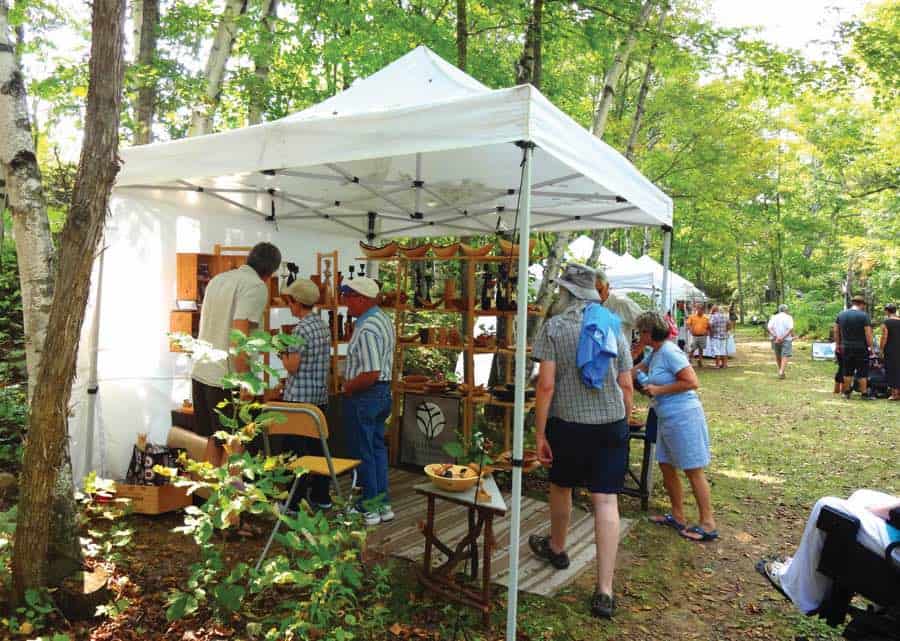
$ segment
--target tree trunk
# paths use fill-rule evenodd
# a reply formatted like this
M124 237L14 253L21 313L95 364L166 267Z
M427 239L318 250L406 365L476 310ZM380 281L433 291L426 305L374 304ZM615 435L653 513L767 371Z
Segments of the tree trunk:
M137 61L143 73L139 83L135 112L136 118L134 140L134 145L140 145L149 144L152 140L152 127L156 103L156 81L152 74L146 73L154 66L157 49L158 30L160 15L159 0L143 0L135 3L135 20L138 16L137 5L140 5L141 27L135 29L135 33L140 35Z
M607 234L607 230L603 229L595 229L589 234L594 243L587 264L591 267L596 269L600 267L600 256L602 248L606 242Z
M516 85L529 83L538 88L540 84L541 54L540 49L542 40L541 36L543 0L533 0L532 10L526 31L522 55L516 65Z
M0 1L0 117L0 156L13 222L22 299L29 402L39 383L39 372L46 339L54 287L54 252L41 176L34 150L27 110L27 98L24 78L10 49L6 1ZM60 579L80 566L81 554L78 538L74 534L75 513L74 492L70 460L67 451L55 469L56 482L51 485L52 508L48 510L50 531L48 562L52 578Z
M533 35L532 39L533 57L533 61L531 83L534 87L540 89L542 81L542 33L543 11L543 0L534 0L532 20L533 18Z
M58 480L57 472L64 457L66 438L66 422L80 333L90 286L90 276L107 209L110 191L119 169L118 152L118 132L122 98L125 0L94 0L92 12L92 39L83 146L70 209L61 237L58 266L54 282L55 295L51 306L45 353L54 355L41 364L32 401L21 478L19 512L13 551L13 603L21 602L26 590L46 584L50 520L46 517L50 511L54 486Z
M538 290L536 303L546 312L549 308L553 297L555 287L553 282L558 276L568 247L572 239L572 232L559 232L546 259L544 267L542 280ZM528 338L529 344L533 340L541 326L543 321L542 317L536 317L528 327Z
M254 57L254 81L253 92L251 96L248 114L248 121L251 126L262 122L266 103L266 98L268 91L268 80L271 62L273 58L275 43L274 31L278 8L279 0L263 0L262 10L264 17L259 33L258 45L260 53Z
M133 47L135 48L134 54L135 58L133 62L137 62L139 55L139 44L141 43L143 22L143 10L144 0L131 0L132 22L133 31L132 36Z
M456 0L456 34L457 56L457 67L465 72L467 68L468 33L467 10L467 0Z
M0 0L0 156L16 245L23 313L25 345L29 398L34 389L46 335L53 290L53 271L54 251L47 213L41 173L37 161L29 118L25 80L17 64L9 34L7 0Z
M219 104L223 87L226 65L230 57L237 31L237 19L246 12L247 0L226 0L226 4L216 33L205 69L206 86L204 94L193 109L192 120L189 130L188 136L206 135L212 131L213 116Z
M593 119L592 132L598 137L602 138L607 122L609 113L615 94L615 88L633 50L637 44L639 33L645 26L654 5L653 0L644 0L639 16L631 26L627 35L616 51L613 62L607 71L604 81L604 88Z
M741 262L740 247L738 247L736 251L736 269L738 293L739 319L740 324L744 325L744 307L743 288L742 275Z
M631 129L625 153L626 158L633 163L637 139L642 123L649 86L654 72L654 58L659 40L670 6L666 4L661 10L654 39L649 50L647 63L639 90Z

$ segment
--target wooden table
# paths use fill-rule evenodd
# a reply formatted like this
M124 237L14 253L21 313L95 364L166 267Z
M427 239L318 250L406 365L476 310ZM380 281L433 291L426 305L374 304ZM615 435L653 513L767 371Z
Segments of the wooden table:
M476 486L464 492L454 493L441 490L430 482L423 483L413 486L416 492L425 496L427 500L427 519L419 525L425 537L425 547L423 565L418 576L423 586L449 599L480 610L485 625L489 624L492 603L490 594L491 558L494 545L493 520L495 515L504 515L507 509L504 499L494 479L489 476L481 481L481 487L490 497L476 500ZM434 529L435 521L435 505L437 498L468 508L468 526L466 534L457 543L448 545L439 539ZM483 537L482 578L480 590L458 583L455 574L456 565L467 560L471 562L470 578L475 581L478 577L479 563L478 539ZM432 551L434 546L448 557L446 561L437 567L432 567Z

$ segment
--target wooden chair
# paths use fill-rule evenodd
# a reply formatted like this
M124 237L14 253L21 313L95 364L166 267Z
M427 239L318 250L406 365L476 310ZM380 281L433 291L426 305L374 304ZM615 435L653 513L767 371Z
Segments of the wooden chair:
M338 496L341 492L338 477L356 469L362 462L357 459L335 458L331 456L327 441L329 433L326 418L317 406L311 404L270 401L266 405L266 409L284 414L288 420L282 423L272 423L263 433L264 450L267 456L271 455L269 436L276 435L316 438L320 440L324 456L301 456L290 464L291 469L303 468L310 474L330 477ZM256 566L260 567L276 535L282 520L278 519ZM280 509L283 514L291 504L300 482L300 476L296 476L293 482L287 499Z

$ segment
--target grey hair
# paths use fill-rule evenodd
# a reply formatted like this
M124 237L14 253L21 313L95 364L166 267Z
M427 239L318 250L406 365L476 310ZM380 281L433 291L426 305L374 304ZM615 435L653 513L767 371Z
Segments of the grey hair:
M778 312L780 313L784 313L788 311L788 307L786 304L782 304L778 306Z
M639 331L648 331L652 333L663 334L668 334L669 330L669 326L663 315L656 311L648 311L639 315L635 321L635 328Z
M608 284L608 280L604 269L599 267L595 269L595 275L597 284Z

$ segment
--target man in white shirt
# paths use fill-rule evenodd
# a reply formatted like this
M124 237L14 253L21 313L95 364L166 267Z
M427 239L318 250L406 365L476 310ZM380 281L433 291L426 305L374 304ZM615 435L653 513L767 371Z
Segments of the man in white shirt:
M787 313L788 309L787 305L782 304L778 308L778 313L772 316L767 326L776 360L776 364L778 368L778 375L779 379L784 379L788 358L792 356L792 343L794 324L793 318Z
M249 253L246 264L215 276L207 286L202 305L198 340L209 344L210 349L195 361L192 372L192 392L195 420L195 431L202 436L210 437L221 428L216 408L220 402L231 399L231 390L224 390L222 380L228 373L249 371L244 355L233 358L228 356L231 329L236 329L246 334L260 325L268 299L267 279L279 268L281 261L280 250L270 243L264 242L254 246Z

